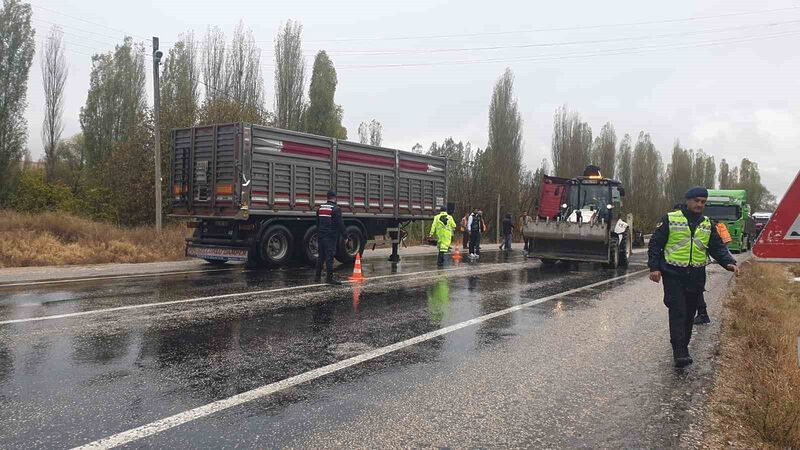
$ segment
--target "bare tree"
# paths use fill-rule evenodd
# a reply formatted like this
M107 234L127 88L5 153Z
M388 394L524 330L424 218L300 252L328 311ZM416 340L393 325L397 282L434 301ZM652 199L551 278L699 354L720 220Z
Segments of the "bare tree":
M592 134L591 127L586 123L581 121L580 115L576 112L570 112L565 104L556 110L554 118L554 128L552 140L552 155L554 175L564 177L573 177L581 174L586 166L591 162Z
M617 137L613 125L608 121L602 128L599 136L595 138L592 150L592 163L598 165L601 169L604 176L612 179L615 175L616 149Z
M45 113L41 132L45 155L45 173L47 181L52 181L54 176L56 163L56 150L63 131L63 117L64 88L68 73L63 42L63 32L59 27L54 25L43 45L41 60L41 67L45 100Z
M216 27L209 27L203 45L203 57L202 66L203 82L205 89L205 96L207 100L215 100L221 97L227 97L226 87L227 83L225 65L226 48L225 37L221 30Z
M360 124L358 130L359 138L359 142L363 144L367 144L375 146L380 146L382 142L382 124L373 118L369 123L365 121Z
M226 72L226 91L233 100L241 105L243 109L262 110L264 101L263 88L260 59L261 51L257 46L251 30L245 28L241 21L234 32L231 44L227 55Z
M300 130L302 126L304 85L305 81L305 62L302 52L302 24L288 20L275 39L275 116L276 126L292 130Z

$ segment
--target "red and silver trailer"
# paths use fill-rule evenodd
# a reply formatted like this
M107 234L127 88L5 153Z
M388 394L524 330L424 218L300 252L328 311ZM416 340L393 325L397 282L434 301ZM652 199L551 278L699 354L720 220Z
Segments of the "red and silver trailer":
M187 242L186 255L216 262L247 260L275 268L297 258L313 265L317 259L315 215L316 207L325 201L327 190L336 189L349 240L340 242L336 257L340 262L349 263L370 244L392 243L393 249L392 260L398 260L397 250L401 226L415 220L431 219L446 202L447 159L245 123L233 123L172 130L171 193L171 216L189 220L189 225L197 228ZM387 236L389 240L375 240Z

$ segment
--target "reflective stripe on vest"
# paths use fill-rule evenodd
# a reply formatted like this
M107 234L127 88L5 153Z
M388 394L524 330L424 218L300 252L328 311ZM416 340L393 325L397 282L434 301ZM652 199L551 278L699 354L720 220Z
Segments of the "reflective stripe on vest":
M693 237L690 229L688 221L681 210L668 213L669 235L665 250L665 259L668 264L680 267L705 267L708 263L708 245L710 241L712 223L705 215L702 221L698 224Z

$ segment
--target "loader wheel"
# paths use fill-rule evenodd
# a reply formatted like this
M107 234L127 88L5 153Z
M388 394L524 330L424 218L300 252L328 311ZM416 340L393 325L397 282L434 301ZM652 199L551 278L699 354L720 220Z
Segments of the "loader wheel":
M618 266L623 267L628 267L630 258L632 251L631 246L627 237L629 235L625 234L622 237L618 254Z
M618 268L619 262L619 244L615 244L611 243L610 245L611 247L609 253L609 261L606 265L607 268L614 269Z

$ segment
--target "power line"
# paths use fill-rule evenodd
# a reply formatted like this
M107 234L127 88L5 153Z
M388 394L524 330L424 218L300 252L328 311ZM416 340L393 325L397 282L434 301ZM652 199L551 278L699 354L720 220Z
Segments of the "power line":
M128 36L135 37L142 39L150 39L140 36L136 35L132 33L128 33L127 31L115 28L99 23L91 21L78 17L74 16L52 9L29 2L33 7L43 10L47 11L67 17L76 20L84 22L92 25L101 27L120 33L122 33Z
M779 33L722 39L696 43L675 44L675 43L613 49L595 52L576 52L554 55L541 55L530 57L486 59L474 60L460 60L424 63L407 63L364 65L346 65L337 67L337 69L394 68L411 67L424 67L454 65L461 65L480 64L498 62L539 61L566 59L570 58L644 53L653 50L666 50L700 48L734 43L747 42L783 37L800 35L800 31L788 31Z
M688 22L730 17L764 14L779 12L794 11L800 10L800 6L733 13L672 19L643 21L611 24L604 24L577 26L543 28L523 30L456 34L386 37L337 38L313 40L308 40L305 42L340 42L363 41L386 41L409 40L436 39L445 39L465 37L475 37L533 33L560 31L571 31L619 27L634 26Z
M333 54L374 55L424 54L447 53L453 52L497 50L563 46L617 42L624 41L649 40L676 37L725 32L757 28L772 27L783 25L800 23L800 19L788 21L767 23L712 29L701 30L640 36L568 41L494 46L455 48L431 49L390 50L382 51L342 51L332 50L327 52Z

